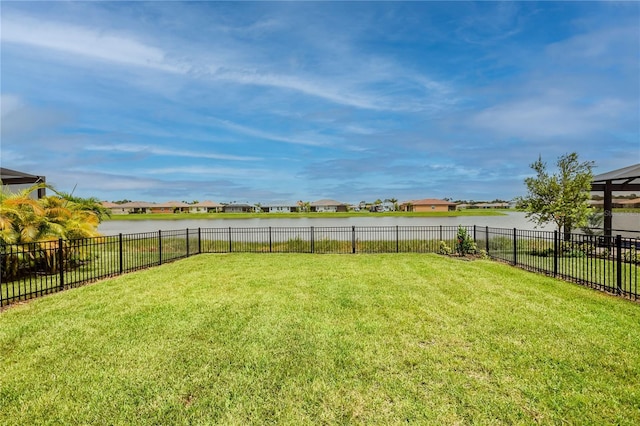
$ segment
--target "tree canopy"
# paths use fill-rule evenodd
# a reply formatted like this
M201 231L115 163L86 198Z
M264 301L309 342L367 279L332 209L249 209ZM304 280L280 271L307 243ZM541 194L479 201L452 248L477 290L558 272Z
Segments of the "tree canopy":
M518 198L518 207L527 212L526 217L532 219L539 225L554 222L557 226L559 231L563 231L567 240L573 228L586 225L590 210L588 203L591 188L593 161L580 162L578 154L574 152L559 157L556 164L558 169L557 173L551 174L547 171L546 163L540 158L530 166L536 173L536 177L529 177L524 180L528 191L526 196Z
M61 238L69 239L99 236L97 229L98 225L108 212L96 198L81 198L63 192L59 192L49 185L45 186L57 194L48 196L36 200L29 195L44 185L38 184L27 189L16 192L11 192L3 188L0 194L0 242L5 244L37 242Z

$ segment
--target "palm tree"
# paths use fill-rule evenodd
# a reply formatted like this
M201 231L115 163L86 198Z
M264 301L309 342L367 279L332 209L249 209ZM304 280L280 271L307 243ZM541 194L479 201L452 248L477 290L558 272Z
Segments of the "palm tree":
M298 207L300 212L310 212L311 210L311 203L300 200L297 203Z
M50 187L57 195L68 203L68 207L73 210L89 211L94 213L97 217L99 223L111 215L111 211L103 206L101 202L97 198L93 197L86 198L75 196L71 194L56 190L52 187Z
M30 196L33 192L44 187L55 190L48 185L38 184L24 190L13 193L4 189L0 193L0 247L2 256L3 278L18 274L20 265L26 263L31 266L42 268L49 273L56 273L59 263L56 253L61 253L66 263L73 256L78 257L78 254L67 241L60 247L59 239L66 240L99 236L97 229L102 214L106 214L103 207L93 198L85 199L65 194L48 196L38 200ZM5 247L10 244L17 244L9 249L9 254L5 253Z
M0 242L6 244L25 243L37 241L42 239L49 234L48 220L45 213L45 209L39 201L30 197L30 194L44 187L41 183L23 190L13 193L4 189L0 193Z

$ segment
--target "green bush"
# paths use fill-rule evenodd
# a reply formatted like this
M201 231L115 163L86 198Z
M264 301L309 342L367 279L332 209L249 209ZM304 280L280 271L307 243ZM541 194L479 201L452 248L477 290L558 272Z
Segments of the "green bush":
M561 252L563 257L575 258L579 258L586 257L586 253L581 245L577 243L567 242L562 242Z
M489 244L490 251L513 251L513 239L508 237L500 236L496 237L490 239Z
M444 241L440 241L439 244L439 248L438 253L444 255L450 255L453 251Z
M554 255L554 249L552 248L545 248L541 249L537 248L533 248L533 249L529 251L529 254L533 256L546 257L553 257Z
M624 252L622 257L624 262L626 262L636 264L640 264L640 252L636 249L632 249Z
M465 227L459 226L458 228L456 250L459 254L463 256L469 254L473 254L477 252L477 247L475 243Z

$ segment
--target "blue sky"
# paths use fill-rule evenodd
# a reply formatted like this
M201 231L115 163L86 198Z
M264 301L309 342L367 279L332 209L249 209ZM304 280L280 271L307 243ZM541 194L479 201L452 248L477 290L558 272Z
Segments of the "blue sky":
M205 200L262 203L330 198L346 202L392 198L508 199L525 193L523 179L531 173L529 165L541 155L551 167L560 154L577 151L582 159L595 161L597 174L640 162L640 4L635 2L263 2L1 2L2 167L43 175L60 190L107 200Z

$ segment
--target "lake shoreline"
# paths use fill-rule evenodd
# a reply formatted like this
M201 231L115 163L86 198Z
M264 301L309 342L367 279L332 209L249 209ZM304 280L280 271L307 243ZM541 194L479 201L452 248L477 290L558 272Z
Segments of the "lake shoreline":
M236 213L224 218L219 214L200 214L205 217L197 217L193 213L169 215L169 219L158 217L142 217L137 220L110 220L102 222L97 230L105 235L128 234L182 229L211 228L257 228L278 227L283 228L292 227L342 227L346 226L367 227L410 226L473 226L510 229L553 231L557 228L554 224L538 226L526 218L526 213L518 211L507 211L489 212L479 215L446 215L453 212L443 212L437 216L432 213L415 213L410 216L397 214L393 215L381 213L351 213L339 218L340 213L274 214L265 213L257 214ZM621 233L626 237L640 238L640 214L625 213L621 214L615 213L613 219L613 229L632 231Z
M315 213L163 213L111 215L105 221L132 221L165 220L177 221L184 220L233 220L256 219L330 219L391 217L406 218L414 217L419 218L462 217L470 217L505 216L510 212L514 212L517 210L477 210L467 210L448 212L382 212L378 213L362 212L330 213L331 212Z

